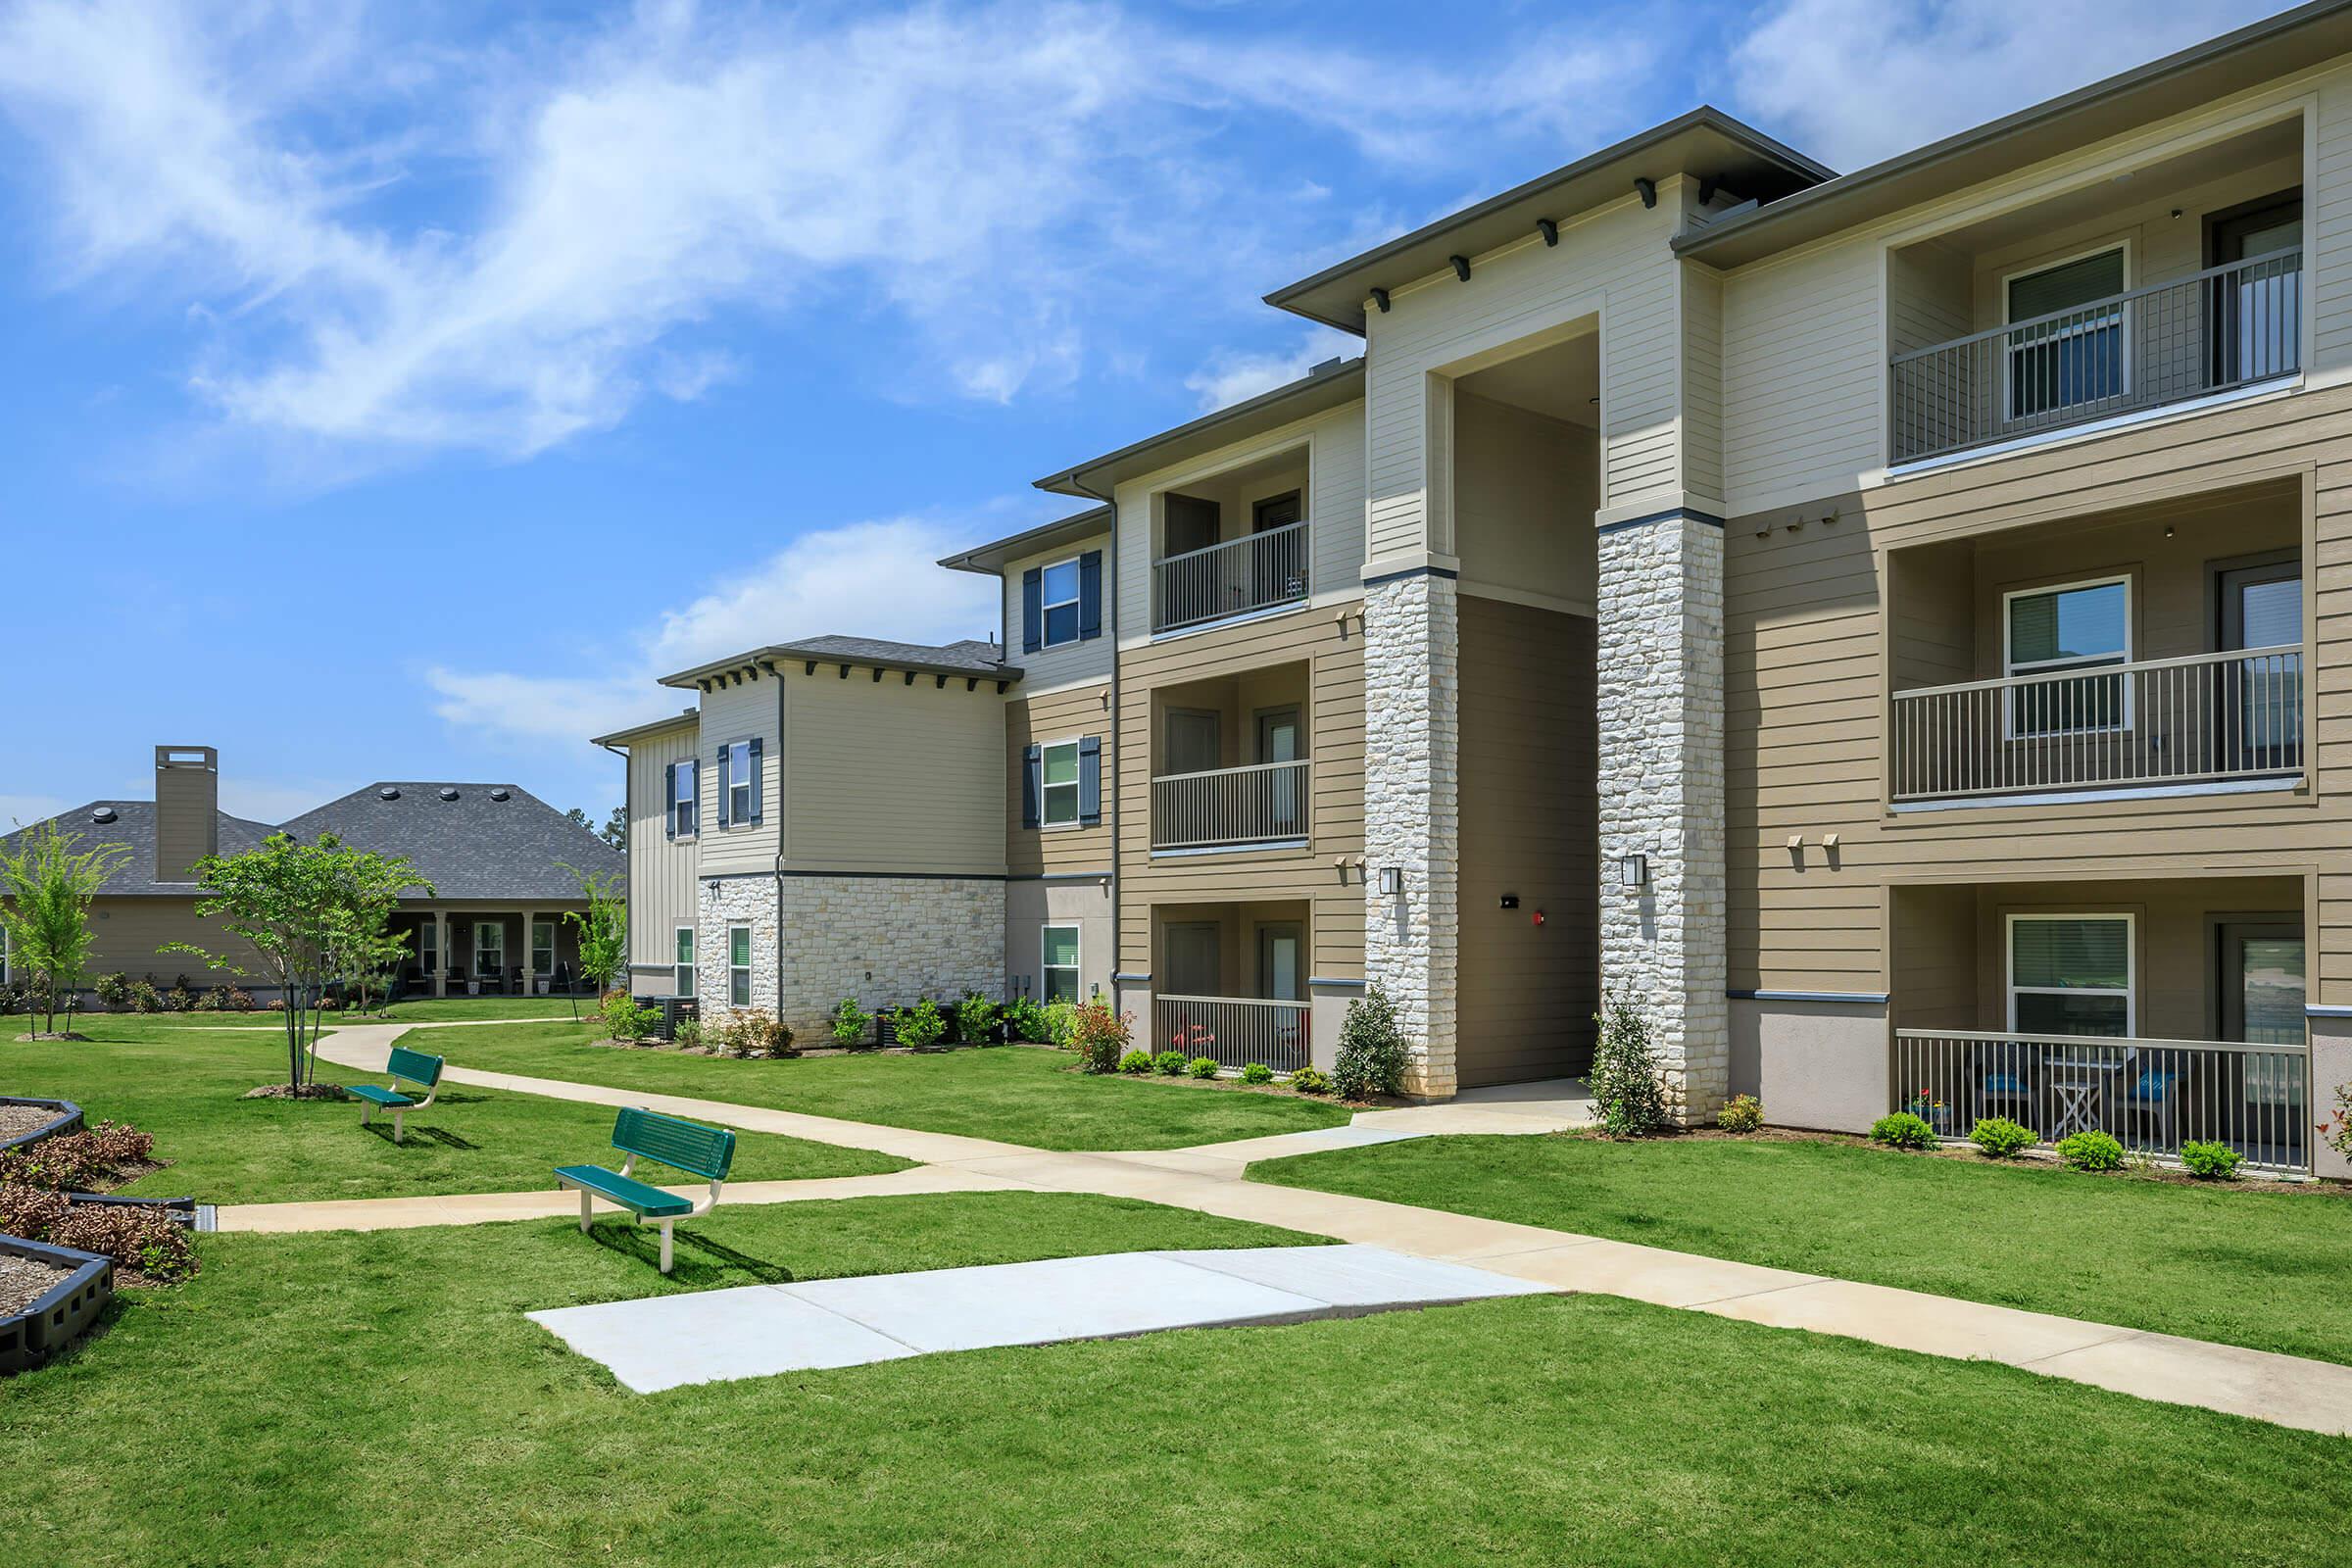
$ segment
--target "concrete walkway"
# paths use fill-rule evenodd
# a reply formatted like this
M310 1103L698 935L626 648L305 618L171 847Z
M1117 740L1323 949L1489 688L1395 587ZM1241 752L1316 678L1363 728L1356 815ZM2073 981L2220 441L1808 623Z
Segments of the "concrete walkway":
M1165 1152L1061 1152L705 1101L451 1067L451 1081L606 1104L640 1104L732 1126L896 1153L1000 1189L1097 1194L1162 1203L1509 1275L1554 1291L1606 1294L1780 1327L1838 1335L1926 1354L1987 1359L2152 1399L2209 1408L2322 1433L2352 1436L2352 1366L2271 1353L1356 1197L1252 1183L1242 1178L1248 1160L1340 1145L1334 1134L1384 1142L1390 1118L1419 1117L1417 1136L1494 1128L1477 1122L1513 1116L1516 1131L1573 1124L1575 1095L1552 1085L1499 1100L1425 1107L1371 1113L1349 1127ZM379 1068L392 1040L414 1025L344 1028L321 1043L321 1056L351 1067ZM439 1204L451 1220L518 1217L498 1208L537 1195L376 1200ZM824 1183L745 1184L794 1190L913 1178L915 1171ZM359 1204L262 1205L286 1210L353 1209ZM308 1228L305 1215L288 1213L284 1228ZM243 1213L223 1209L221 1229Z

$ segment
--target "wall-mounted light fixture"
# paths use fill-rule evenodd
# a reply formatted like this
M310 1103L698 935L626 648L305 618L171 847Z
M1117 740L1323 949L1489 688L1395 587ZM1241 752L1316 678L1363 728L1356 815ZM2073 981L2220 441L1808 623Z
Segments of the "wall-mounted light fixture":
M1380 867L1378 885L1380 893L1385 896L1401 896L1403 892L1403 873L1401 867L1392 866Z
M1639 889L1647 883L1646 858L1643 854L1636 853L1623 856L1619 863L1620 885L1628 889Z

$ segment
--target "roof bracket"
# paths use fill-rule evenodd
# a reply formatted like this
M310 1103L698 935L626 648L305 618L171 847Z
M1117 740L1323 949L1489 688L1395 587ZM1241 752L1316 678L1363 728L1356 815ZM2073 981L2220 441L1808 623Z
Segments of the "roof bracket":
M882 680L885 670L882 666L876 666L872 672L872 682L878 684Z
M1722 187L1722 175L1701 175L1697 189L1698 203L1702 208L1711 204L1716 194Z
M1654 209L1657 201L1655 182L1649 178L1638 176L1633 181L1635 188L1642 198L1644 208Z
M977 686L977 677L967 677L966 686L967 692L975 691Z
M999 694L1003 694L1008 689L1009 681L1004 680L1000 680L996 682L996 689Z
M1471 275L1471 266L1469 260L1463 255L1456 254L1448 257L1448 261L1455 272L1458 279L1467 282Z
M805 662L804 672L805 676L812 676L817 665L817 661L808 659Z
M1558 225L1556 221L1547 218L1537 220L1537 227L1546 247L1555 247L1558 243Z
M935 690L944 690L946 679L948 678L944 673L935 675Z
M1371 299L1381 314L1388 314L1391 309L1391 299L1389 290L1382 287L1375 287L1370 291Z
M917 672L910 669L905 672L905 677L904 684L910 687L913 683Z
M837 671L837 678L846 680L850 672L851 665L845 662L840 664Z

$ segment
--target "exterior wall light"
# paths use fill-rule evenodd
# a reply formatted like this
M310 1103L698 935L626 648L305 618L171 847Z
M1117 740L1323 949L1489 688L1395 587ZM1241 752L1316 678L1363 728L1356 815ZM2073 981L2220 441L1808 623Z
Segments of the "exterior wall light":
M1646 857L1638 853L1621 857L1619 867L1621 886L1628 889L1639 889L1647 883Z
M1403 873L1401 867L1392 866L1383 866L1379 872L1379 892L1385 896L1401 896L1403 892Z

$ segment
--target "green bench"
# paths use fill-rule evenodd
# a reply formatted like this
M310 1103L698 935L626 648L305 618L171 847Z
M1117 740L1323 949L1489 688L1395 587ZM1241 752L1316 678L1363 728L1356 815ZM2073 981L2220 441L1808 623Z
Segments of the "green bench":
M382 1089L371 1085L350 1086L346 1092L363 1102L363 1127L369 1125L374 1108L390 1109L394 1117L394 1142L397 1146L403 1139L405 1114L408 1109L424 1109L433 1104L444 1066L444 1058L395 1047L390 1053L386 1070L394 1083ZM404 1082L424 1091L421 1101L400 1090Z
M661 1228L660 1269L664 1275L672 1269L672 1226L676 1220L698 1218L714 1207L735 1155L734 1132L634 1107L624 1107L617 1114L612 1142L625 1156L618 1172L597 1165L564 1166L555 1171L560 1189L576 1189L580 1195L580 1230L590 1230L593 1198L600 1197L633 1213L636 1223L656 1222ZM633 1178L633 1168L641 1156L708 1179L709 1196L698 1203Z

